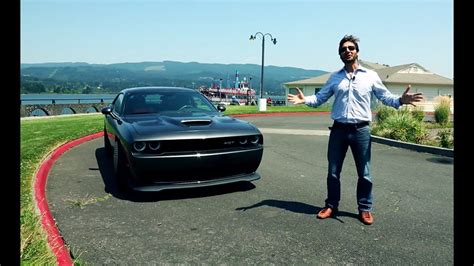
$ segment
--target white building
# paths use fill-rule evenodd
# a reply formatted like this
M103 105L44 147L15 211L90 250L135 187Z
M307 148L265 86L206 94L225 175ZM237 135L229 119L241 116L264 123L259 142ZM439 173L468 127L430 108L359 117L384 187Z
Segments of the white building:
M359 60L359 62L362 66L377 72L384 85L394 94L401 95L405 90L408 84L411 84L411 92L422 92L426 101L416 104L423 107L425 111L434 111L434 97L441 95L446 95L451 97L452 109L453 113L454 95L453 80L436 74L429 71L417 63L413 63L390 67L391 66ZM321 89L328 79L331 73L327 73L320 76L303 80L289 82L284 84L286 93L297 94L296 87L300 88L306 96L312 95ZM332 102L333 98L332 96L328 102Z

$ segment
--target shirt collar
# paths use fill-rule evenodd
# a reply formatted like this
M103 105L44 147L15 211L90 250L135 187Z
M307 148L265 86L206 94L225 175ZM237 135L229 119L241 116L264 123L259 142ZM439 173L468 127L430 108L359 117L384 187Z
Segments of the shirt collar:
M368 69L364 67L359 63L357 68L354 72L362 71L363 72L367 72ZM344 66L337 72L340 74L345 74L345 70Z

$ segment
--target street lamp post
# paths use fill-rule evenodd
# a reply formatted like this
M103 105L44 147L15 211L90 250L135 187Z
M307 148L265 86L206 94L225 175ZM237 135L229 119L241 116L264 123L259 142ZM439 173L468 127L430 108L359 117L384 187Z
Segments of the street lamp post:
M250 36L250 40L255 40L258 34L259 35L262 37L262 57L261 70L260 89L260 99L264 98L263 97L263 90L264 68L264 55L265 41L265 37L268 35L275 46L277 42L275 37L274 39L270 33L266 33L264 34L260 32L255 33L255 34Z
M251 105L252 101L252 76L250 76L249 79L248 90L247 101L247 105Z

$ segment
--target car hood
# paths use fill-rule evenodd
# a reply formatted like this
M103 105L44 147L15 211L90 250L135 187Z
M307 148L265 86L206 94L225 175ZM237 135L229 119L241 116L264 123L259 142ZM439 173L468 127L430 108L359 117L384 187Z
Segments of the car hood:
M255 134L260 134L260 131L253 125L246 121L227 116L213 115L190 116L178 115L147 115L145 116L129 116L124 120L136 135L136 137L147 139L159 139L163 140L170 139L183 139L198 138L221 137Z

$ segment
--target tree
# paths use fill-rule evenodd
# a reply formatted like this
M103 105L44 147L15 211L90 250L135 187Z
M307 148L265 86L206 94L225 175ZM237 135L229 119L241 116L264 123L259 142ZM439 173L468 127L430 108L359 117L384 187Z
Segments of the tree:
M83 88L82 93L85 94L91 94L93 91L91 87L87 85Z
M44 85L40 82L23 82L25 83L21 84L21 92L24 93L41 93L46 92L46 89Z

